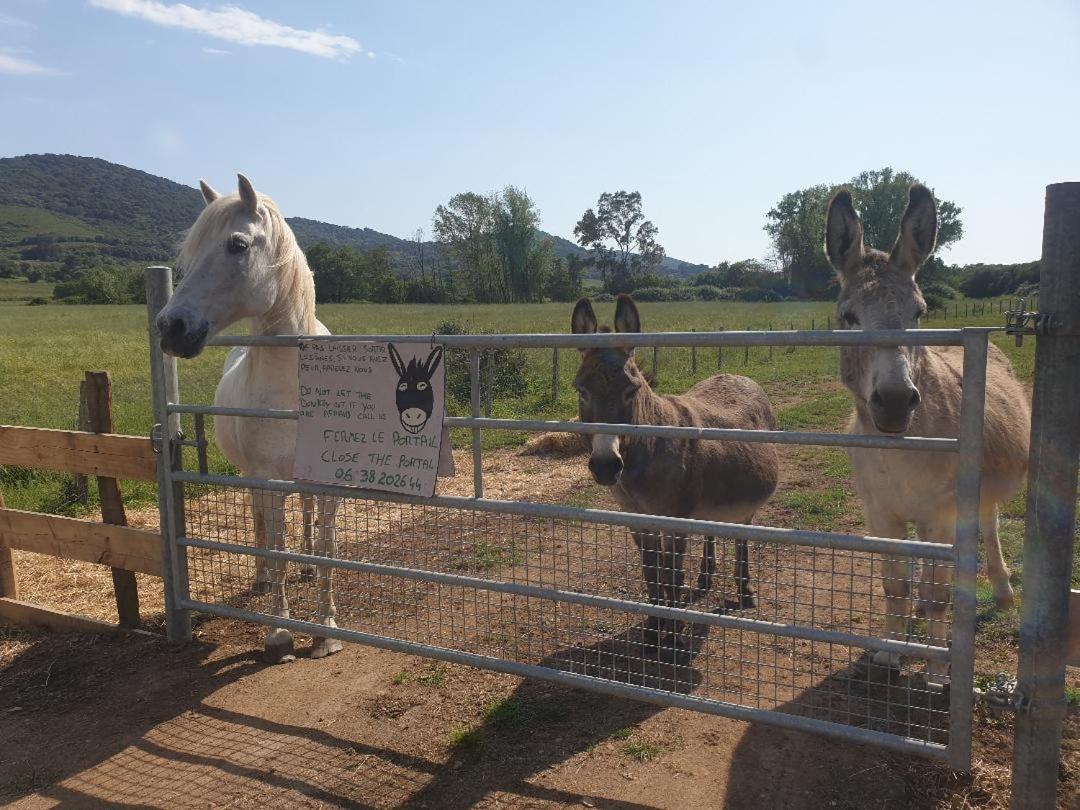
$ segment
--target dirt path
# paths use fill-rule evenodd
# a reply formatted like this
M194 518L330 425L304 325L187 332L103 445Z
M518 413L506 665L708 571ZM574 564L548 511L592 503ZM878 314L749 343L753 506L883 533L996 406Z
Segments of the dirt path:
M267 667L260 658L261 628L215 618L198 623L195 643L176 650L156 640L16 634L0 638L0 801L19 807L137 806L142 807L372 806L377 807L648 807L807 808L1005 807L1011 739L1010 720L980 713L976 736L976 768L968 777L924 761L772 728L632 702L352 645L330 659ZM490 494L607 506L607 494L590 485L581 458L551 462L505 451L489 457ZM785 497L775 500L763 522L784 525L828 509L845 484L823 481L824 456L801 452L785 456ZM1066 742L1064 807L1074 807L1080 778L1080 717L1071 714ZM503 576L520 573L528 556L494 558ZM840 528L859 529L848 504L841 504ZM981 652L998 666L1012 654L999 646ZM438 547L426 553L458 570L463 558L437 555ZM819 504L800 497L840 489ZM463 564L488 564L475 553ZM467 489L467 475L451 485ZM837 524L830 511L819 518Z

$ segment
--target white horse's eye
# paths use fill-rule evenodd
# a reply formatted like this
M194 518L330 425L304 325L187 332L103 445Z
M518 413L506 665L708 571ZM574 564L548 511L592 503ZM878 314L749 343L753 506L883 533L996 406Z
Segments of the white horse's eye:
M408 388L408 384L404 382L402 382L398 384L397 390L403 392L407 390Z
M428 383L422 381L418 383L417 384L417 390L422 391L427 390L428 386Z
M242 253L248 250L249 244L246 238L238 234L234 234L229 240L227 244L227 249L229 253L238 254Z

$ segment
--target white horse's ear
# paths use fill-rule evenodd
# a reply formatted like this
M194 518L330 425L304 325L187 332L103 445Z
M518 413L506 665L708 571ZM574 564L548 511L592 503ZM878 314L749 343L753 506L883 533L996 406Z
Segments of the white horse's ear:
M200 179L199 184L202 195L207 206L219 198L221 195L208 184L204 180Z
M258 199L255 191L250 181L242 174L238 174L238 189L240 198L248 212L253 215L257 212L258 206Z

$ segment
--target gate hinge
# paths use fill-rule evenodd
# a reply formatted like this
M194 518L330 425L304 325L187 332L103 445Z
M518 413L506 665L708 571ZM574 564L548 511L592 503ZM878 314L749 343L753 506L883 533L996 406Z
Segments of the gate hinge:
M163 445L163 425L160 423L156 423L152 426L149 437L151 444L152 452L159 455L162 453Z
M1017 309L1006 310L1006 333L1015 336L1017 346L1022 346L1024 335L1045 335L1050 333L1055 326L1052 314L1028 311L1028 298L1020 298L1017 303Z

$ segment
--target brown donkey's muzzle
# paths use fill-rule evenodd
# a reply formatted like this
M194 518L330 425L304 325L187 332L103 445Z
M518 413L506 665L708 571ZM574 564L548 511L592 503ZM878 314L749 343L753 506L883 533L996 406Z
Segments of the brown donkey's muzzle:
M618 481L623 469L623 461L618 455L605 455L601 456L591 455L588 463L588 467L595 481L599 484L605 486L614 486Z
M876 387L872 393L868 405L875 427L882 432L891 433L902 433L909 427L913 413L921 401L921 396L915 385L907 384L884 387Z

